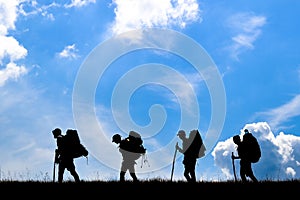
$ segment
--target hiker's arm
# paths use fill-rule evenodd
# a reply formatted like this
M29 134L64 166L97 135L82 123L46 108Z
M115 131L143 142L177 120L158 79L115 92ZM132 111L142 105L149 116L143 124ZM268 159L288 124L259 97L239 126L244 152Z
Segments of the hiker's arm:
M176 145L176 149L181 153L183 153L183 149L179 147L178 142Z
M58 149L56 149L55 152L55 158L54 162L57 163L59 163L59 157L60 155Z

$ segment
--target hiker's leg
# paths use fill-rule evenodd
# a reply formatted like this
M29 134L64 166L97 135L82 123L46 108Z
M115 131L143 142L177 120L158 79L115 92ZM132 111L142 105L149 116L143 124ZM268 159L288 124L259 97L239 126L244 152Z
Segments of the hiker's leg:
M125 181L125 174L126 172L125 171L121 171L120 174L120 181L123 182Z
M130 175L135 183L136 182L138 181L137 177L135 173L130 173Z
M243 182L247 182L246 173L247 175L246 171L246 168L245 163L241 158L240 163L240 175Z
M252 176L249 176L253 182L258 182L258 181L254 175L250 175Z
M193 162L192 161L189 167L190 169L189 170L190 172L191 182L196 182L196 176L195 171L196 159L194 159Z
M185 165L184 174L184 176L189 183L191 180L189 173L189 170L187 165Z
M80 182L79 176L77 172L76 173L75 169L71 170L70 169L70 173L74 178L75 182Z
M258 181L254 175L251 165L251 162L250 165L248 166L250 166L248 170L249 172L248 173L248 177L251 178L252 181L254 182L258 182Z
M249 177L253 182L258 182L258 181L254 175L251 164L251 162L247 161L245 162L244 163L244 168L245 176Z
M63 176L65 168L63 164L61 162L58 167L58 182L61 183L62 183L63 180Z
M79 176L77 172L76 171L75 166L73 160L71 160L73 161L69 163L68 170L70 173L74 178L75 182L80 182Z
M188 167L188 160L186 156L184 156L183 162L182 162L184 166L184 174L183 172L184 176L189 183L190 179Z
M190 159L186 159L185 166L185 168L184 175L188 182L194 182L196 181L195 168L196 160Z
M191 170L193 171L190 171L191 182L196 182L196 178L195 171Z
M80 182L80 179L78 173L75 171L70 171L71 174L74 178L75 182Z
M137 177L135 173L135 168L134 167L135 163L131 163L133 164L129 167L129 171L131 178L132 176L133 181L136 181L134 182L138 181Z
M120 180L121 182L125 181L125 174L127 170L127 163L123 158L122 164L121 162L120 176Z
M241 173L240 175L243 182L247 182L247 180L246 175Z
M189 165L187 165L186 168L185 172L185 176L188 182L195 182L196 180L195 172L193 167Z
M240 175L243 182L247 182L247 180L246 175L241 172Z

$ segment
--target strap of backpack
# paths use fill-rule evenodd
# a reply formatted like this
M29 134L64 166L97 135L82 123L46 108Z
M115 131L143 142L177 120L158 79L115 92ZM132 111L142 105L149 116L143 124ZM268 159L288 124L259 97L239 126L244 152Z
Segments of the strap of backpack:
M149 162L147 156L147 155L145 152L143 155L142 153L141 167L142 168L144 163L147 163L149 168L150 166Z

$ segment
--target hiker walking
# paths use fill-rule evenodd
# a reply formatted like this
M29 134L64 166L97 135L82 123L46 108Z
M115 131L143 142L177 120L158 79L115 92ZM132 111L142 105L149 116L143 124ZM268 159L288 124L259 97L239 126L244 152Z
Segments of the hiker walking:
M176 148L180 153L184 154L183 162L182 162L184 166L184 176L188 182L196 182L195 168L197 160L200 147L197 150L193 148L194 146L195 145L191 145L194 140L195 138L196 140L196 134L198 138L200 135L198 131L199 130L192 130L190 133L189 138L186 137L186 134L184 130L179 130L177 135L182 141L182 147L179 147L178 143L176 144ZM202 143L202 140L200 136L201 141Z
M80 182L79 176L77 172L76 171L74 162L71 150L67 149L65 145L65 135L62 135L62 133L61 129L57 128L52 131L53 135L56 140L57 144L57 147L55 151L55 163L58 164L58 182L61 183L62 183L65 169L67 169L74 178L75 182ZM67 132L70 131L74 131L69 129Z
M249 150L247 145L244 140L244 138L242 142L239 135L235 135L233 138L233 142L237 145L237 150L238 156L234 156L233 153L231 157L234 161L234 159L240 159L240 175L243 182L247 182L247 177L248 177L254 182L258 182L257 178L254 175L252 168L252 163L250 159L249 158ZM248 132L247 128L246 130L245 128L245 134L249 133Z
M134 182L138 182L139 181L136 175L135 170L136 161L141 155L140 153L134 152L133 142L132 144L131 142L131 138L128 137L124 139L123 140L119 134L115 134L112 138L112 142L119 144L119 150L122 155L123 160L122 160L120 172L120 181L123 182L125 181L125 175L128 170Z

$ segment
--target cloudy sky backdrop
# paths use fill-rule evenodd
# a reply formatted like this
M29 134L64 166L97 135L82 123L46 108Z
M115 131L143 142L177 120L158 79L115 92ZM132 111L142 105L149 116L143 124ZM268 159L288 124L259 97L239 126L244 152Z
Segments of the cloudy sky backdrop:
M291 0L283 1L235 1L157 0L62 0L58 1L0 0L0 142L0 178L19 180L35 179L40 180L52 180L54 152L56 145L51 132L57 126L65 132L69 128L78 129L83 143L90 152L88 159L80 158L75 160L79 176L85 180L118 180L121 158L115 144L111 143L111 135L118 133L125 137L130 130L137 130L144 138L144 144L148 151L147 162L137 161L137 173L141 179L170 178L175 142L179 141L176 134L179 129L190 130L199 129L208 148L206 157L199 159L196 168L197 180L219 181L233 179L231 152L237 153L232 137L247 128L257 137L262 149L262 159L252 167L258 180L300 179L300 29L300 2ZM173 179L183 180L182 156L177 154ZM209 66L200 70L185 58L190 56L204 62L209 62ZM148 39L141 30L149 29L155 30ZM189 47L189 41L200 49ZM127 46L139 48L126 51ZM182 55L175 54L176 50L182 50ZM72 178L66 171L65 179ZM236 160L237 173L239 166ZM111 55L117 56L111 60Z

